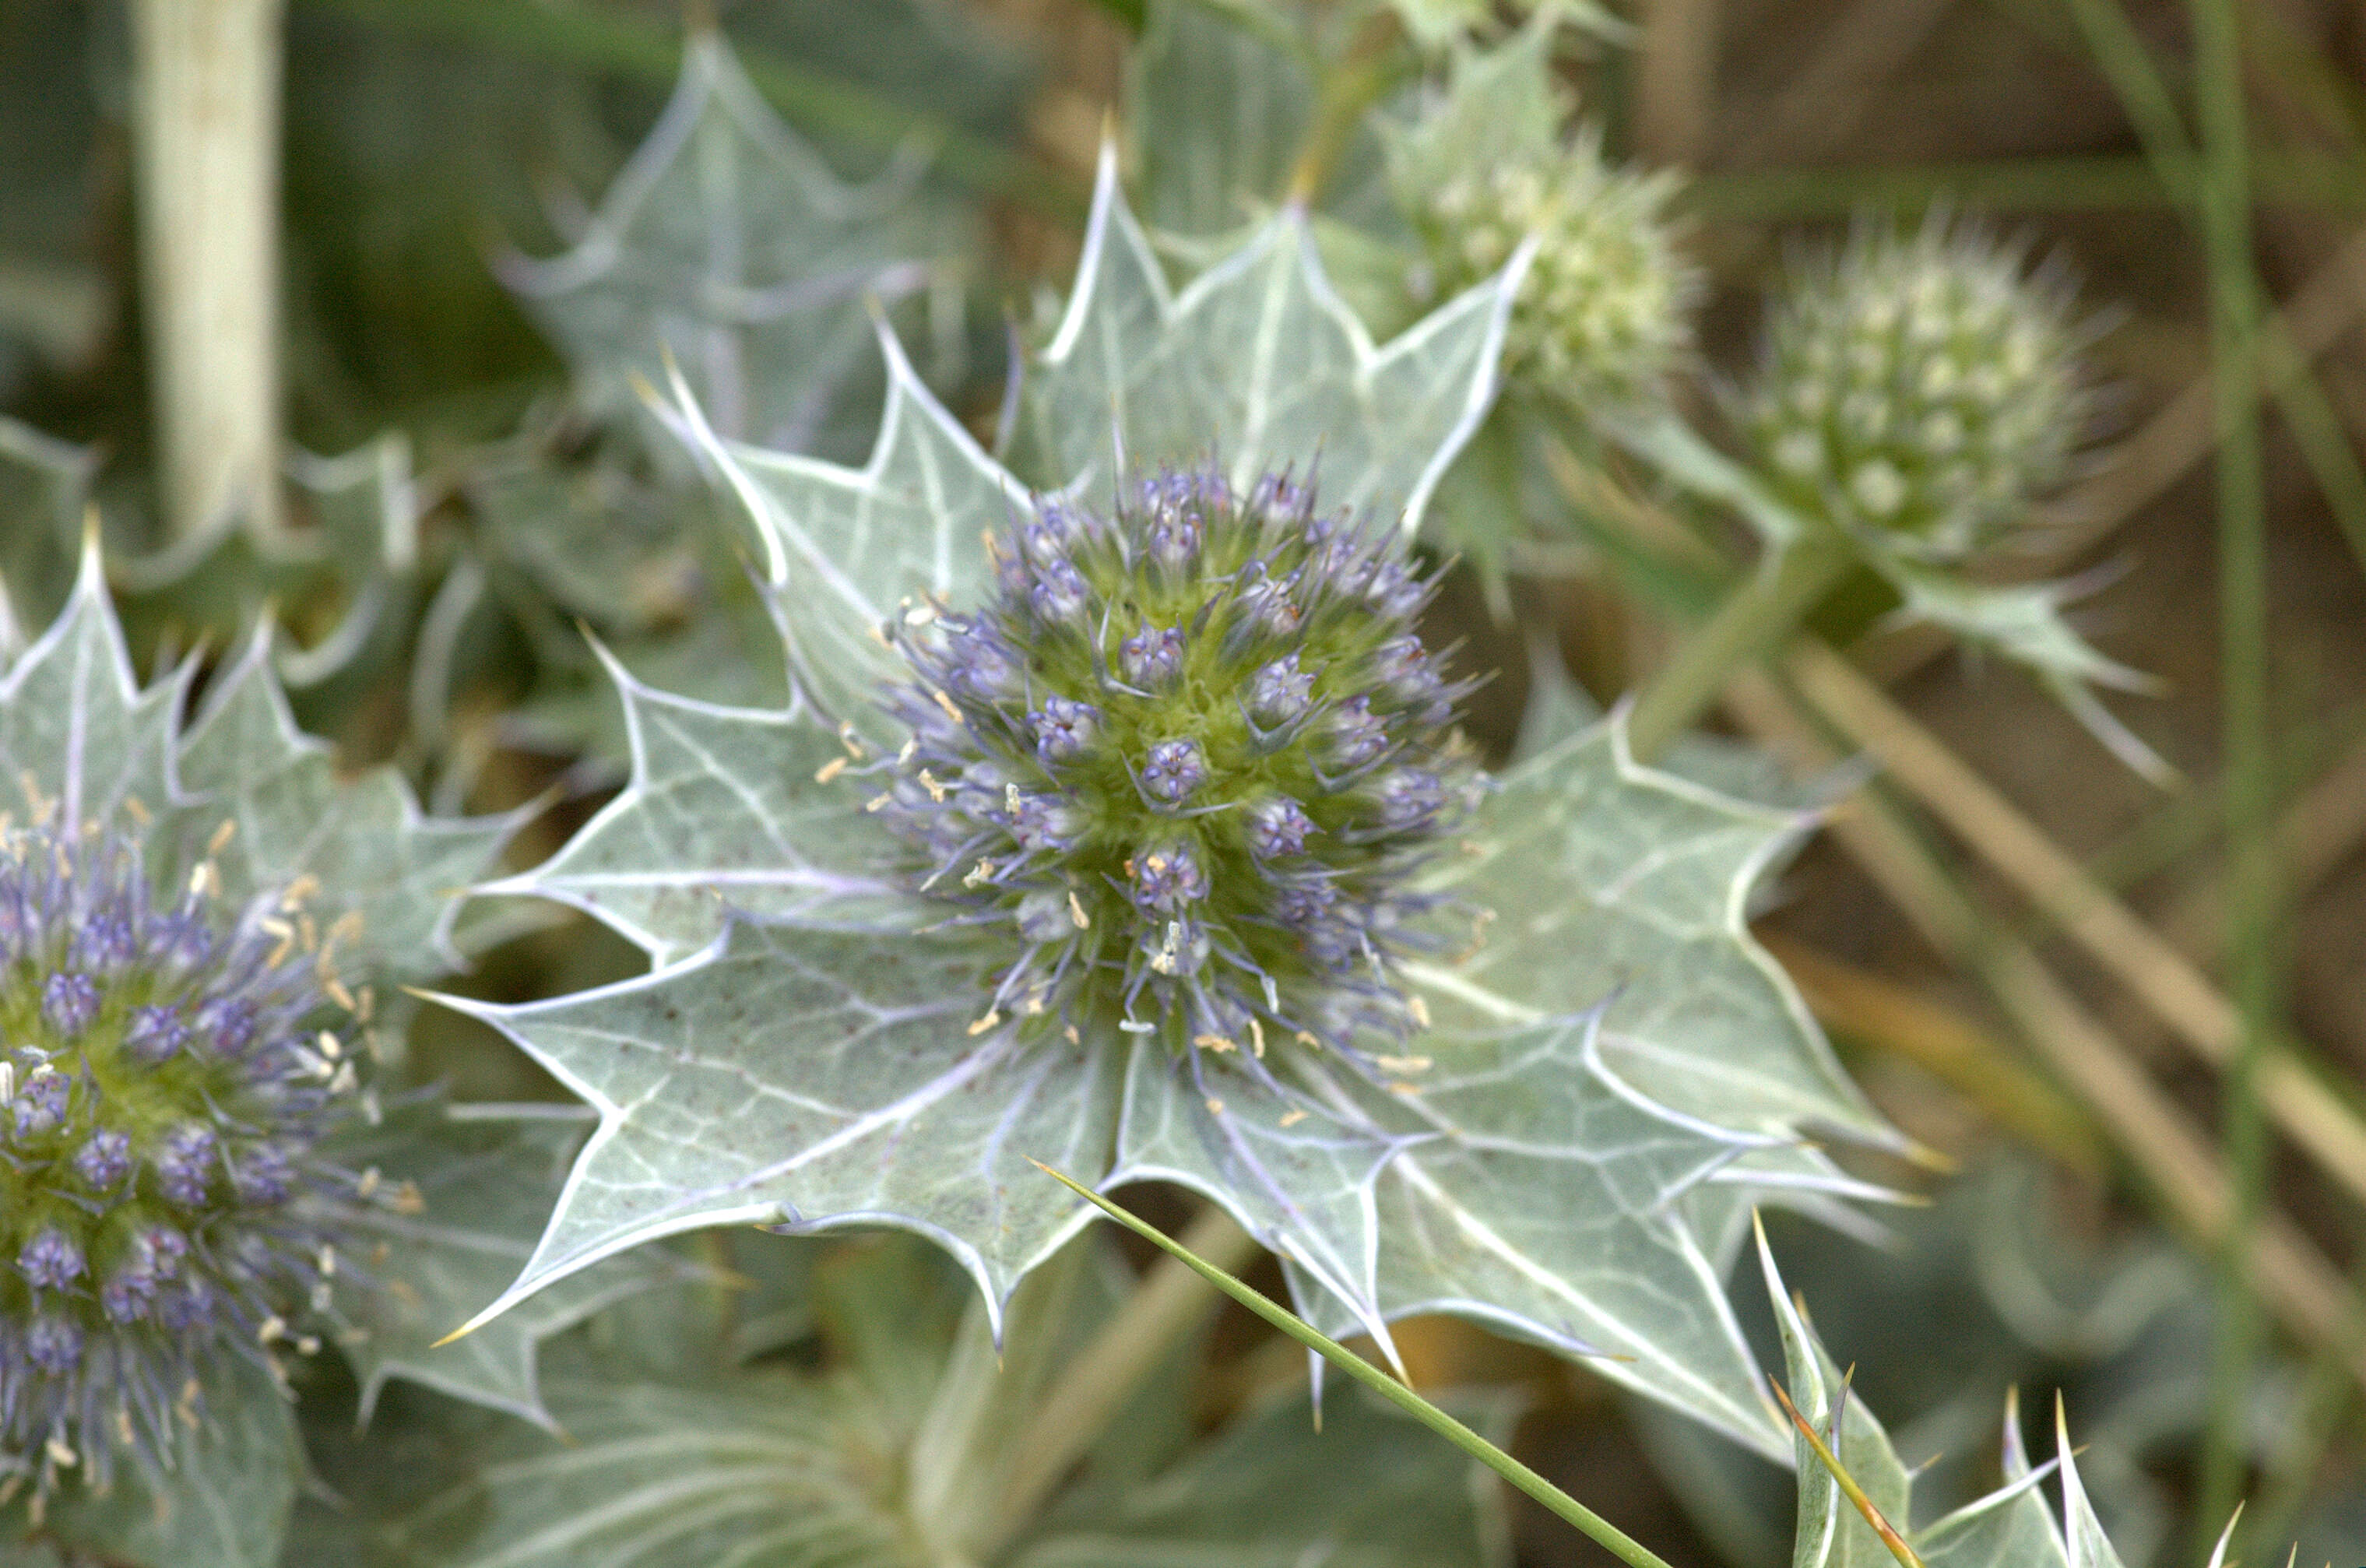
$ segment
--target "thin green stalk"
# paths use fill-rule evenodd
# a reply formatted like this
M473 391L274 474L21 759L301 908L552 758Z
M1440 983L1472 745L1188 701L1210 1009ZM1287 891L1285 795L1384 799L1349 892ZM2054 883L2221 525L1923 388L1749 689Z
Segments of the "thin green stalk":
M1459 1420L1234 1277L1201 1259L1146 1223L1050 1167L1034 1162L1043 1171L1133 1232L1154 1244L1290 1338L1313 1350L1526 1494L1633 1568L1670 1568L1663 1560L1572 1498L1538 1472L1489 1442Z
M1079 222L1087 210L1087 196L1072 179L1030 157L867 89L777 56L742 51L741 64L759 91L789 119L884 152L917 138L934 148L934 167L959 182L997 193L1063 221ZM682 47L682 31L614 9L537 5L523 0L304 0L307 5L389 29L445 39L630 75L658 85L670 84L679 73Z
M2244 1023L2226 1077L2222 1137L2234 1208L2219 1267L2210 1421L2205 1443L2200 1518L2215 1519L2229 1512L2244 1487L2246 1410L2263 1335L2244 1253L2262 1210L2267 1139L2256 1087L2257 1067L2274 1021L2277 985L2272 943L2271 789L2267 719L2266 554L2263 478L2256 398L2259 303L2253 260L2239 39L2232 0L2192 0L2201 147L2201 218L2210 274L2219 516L2218 534L2222 694L2229 855L2232 990Z
M1775 558L1761 565L1679 649L1674 659L1646 686L1628 716L1628 732L1634 757L1645 762L1654 759L1715 702L1729 677L1786 637L1846 573L1853 558L1846 550L1823 541L1797 539Z

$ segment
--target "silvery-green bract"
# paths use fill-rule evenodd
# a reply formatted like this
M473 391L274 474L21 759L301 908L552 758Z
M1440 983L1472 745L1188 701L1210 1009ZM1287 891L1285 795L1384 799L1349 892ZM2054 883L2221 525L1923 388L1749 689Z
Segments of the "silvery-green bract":
M855 470L716 438L686 404L681 418L750 514L799 691L785 711L744 711L664 695L618 673L636 753L631 784L550 863L494 890L558 898L594 912L651 954L649 976L543 1004L459 1004L506 1032L598 1110L600 1123L532 1260L496 1312L643 1240L706 1224L898 1225L935 1237L979 1281L993 1310L1086 1219L1034 1160L1103 1186L1165 1179L1206 1193L1279 1252L1310 1315L1377 1336L1407 1313L1458 1311L1554 1346L1770 1453L1787 1452L1718 1283L1733 1191L1847 1187L1803 1134L1896 1141L1840 1071L1788 981L1745 932L1752 887L1808 822L1633 763L1616 723L1574 734L1503 777L1480 781L1447 724L1454 693L1408 622L1423 593L1409 543L1436 476L1482 415L1524 257L1379 347L1324 278L1301 213L1286 209L1177 293L1104 165L1078 279L1020 390L1013 447L1035 489L986 454L920 387L888 338L889 398L870 464Z
M401 985L456 968L455 891L490 870L516 819L428 819L389 769L340 778L325 748L296 731L276 677L268 627L208 672L193 716L194 660L150 685L135 678L92 539L62 613L36 642L0 647L0 1540L36 1532L116 1562L254 1568L274 1562L301 1469L282 1363L342 1350L371 1397L388 1376L417 1377L459 1395L546 1422L535 1386L533 1344L646 1270L593 1280L475 1351L429 1366L430 1340L496 1287L544 1213L571 1129L490 1111L464 1125L400 1084ZM500 1191L449 1185L472 1166Z

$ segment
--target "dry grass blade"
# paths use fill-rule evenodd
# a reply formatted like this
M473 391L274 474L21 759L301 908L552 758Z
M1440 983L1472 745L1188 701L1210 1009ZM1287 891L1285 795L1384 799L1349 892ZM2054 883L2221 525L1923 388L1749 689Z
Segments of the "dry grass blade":
M1754 166L1778 161L1812 161L1846 143L1868 107L1871 88L1899 71L1924 44L1950 7L1951 0L1855 0L1821 35L1814 60L1793 78L1780 97L1759 120L1759 129L1743 141L1731 161L1738 166Z
M1935 949L1983 980L2012 1023L2097 1119L2158 1197L2171 1221L2203 1246L2224 1246L2233 1208L2233 1191L2211 1144L2025 944L1991 934L1944 869L1876 798L1862 795L1831 824L1841 844ZM2366 1389L2366 1355L2349 1285L2314 1244L2282 1216L2270 1214L2248 1239L2243 1263L2261 1299L2296 1338L2338 1358L2349 1376ZM1763 675L1745 671L1728 688L1728 705L1761 741L1810 772L1836 766L1839 756L1799 706Z
M1811 1010L1827 1029L1917 1064L2023 1142L2084 1175L2101 1177L2109 1157L2091 1120L2047 1080L2012 1058L2005 1045L1966 1018L1910 987L1846 964L1776 932L1760 932L1760 939L1797 983Z
M1637 88L1637 136L1641 152L1655 164L1696 167L1702 164L1710 146L1717 57L1718 10L1717 0L1647 0L1641 10L1642 31Z
M1843 660L1819 645L1803 640L1789 658L1789 671L1803 694L1836 729L1880 761L1891 777L1993 866L2137 998L2203 1061L2222 1068L2232 1060L2243 1029L2235 1007L2188 958L2099 884L1989 784ZM2351 1193L2366 1202L2366 1125L2334 1091L2287 1054L2269 1053L2259 1063L2259 1088L2262 1101L2279 1126Z
M2277 863L2290 895L2297 900L2366 842L2366 742L2360 742L2319 776L2285 812L2276 829ZM2218 953L2225 941L2224 887L2215 874L2186 887L2157 923L2161 935L2182 951L2205 961Z

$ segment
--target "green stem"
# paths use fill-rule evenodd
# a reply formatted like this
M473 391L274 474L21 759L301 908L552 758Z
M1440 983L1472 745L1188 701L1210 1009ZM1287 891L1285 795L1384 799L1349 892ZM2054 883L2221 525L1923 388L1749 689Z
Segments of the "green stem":
M2232 0L2192 0L2202 166L2200 215L2209 265L2217 452L2219 584L2223 722L2230 867L2230 923L2233 988L2244 1028L2225 1081L2223 1140L2234 1206L2220 1258L2208 1427L2199 1517L2207 1521L2226 1516L2243 1488L2248 1399L2262 1335L2244 1255L2262 1206L2267 1141L2256 1089L2257 1066L2274 1021L2277 984L2272 950L2272 852L2266 697L2267 651L2264 494L2256 395L2259 304L2252 253L2239 39Z
M1322 1355L1345 1372L1568 1522L1631 1568L1670 1568L1661 1558L1578 1502L1545 1478L1406 1386L1225 1271L1199 1258L1144 1222L1065 1176L1037 1162L1039 1168L1121 1224L1154 1244L1287 1337Z
M1714 702L1734 671L1752 663L1786 637L1844 575L1853 558L1847 551L1827 542L1797 539L1753 572L1680 648L1673 660L1647 685L1628 716L1628 733L1634 756L1642 762L1654 760Z
M906 1462L906 1511L926 1561L949 1568L986 1562L979 1541L989 1527L1004 1478L1015 1461L1008 1430L1056 1376L1092 1265L1093 1247L1074 1241L1024 1278L1008 1303L998 1347L990 1332L984 1296L974 1295Z
M1011 1444L1012 1468L1006 1476L983 1559L993 1559L1024 1528L1067 1472L1116 1416L1143 1379L1204 1315L1217 1299L1195 1272L1171 1258L1157 1263L1091 1342L1063 1370L1058 1384ZM1211 1204L1185 1233L1185 1245L1226 1270L1242 1267L1259 1251L1255 1241L1220 1208Z

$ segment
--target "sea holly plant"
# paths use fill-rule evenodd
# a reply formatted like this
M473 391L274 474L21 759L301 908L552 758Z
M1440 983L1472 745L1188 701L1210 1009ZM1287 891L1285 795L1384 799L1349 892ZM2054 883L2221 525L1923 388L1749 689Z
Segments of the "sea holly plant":
M2020 663L2128 766L2159 783L2168 766L2100 702L2094 686L2148 691L2150 680L2092 649L2064 618L2063 607L2092 586L2077 581L1998 587L1972 570L2036 539L2040 506L2092 461L2084 449L2096 426L2097 397L2080 356L2094 333L2075 315L2073 290L2060 265L2028 266L2024 248L2003 243L1979 224L1935 213L1908 234L1865 226L1844 246L1807 255L1773 307L1756 373L1727 400L1749 460L1735 463L1672 414L1629 423L1620 436L1677 482L1752 524L1764 547L1759 569L1641 703L1637 730L1654 746L1692 716L1735 658L1752 655L1805 616L1853 565L1871 568L1898 593L1900 617L1940 626L1965 645Z
M325 749L296 731L274 670L268 626L210 672L193 716L194 661L145 686L135 678L91 536L69 602L38 642L9 649L0 684L0 773L9 780L0 847L0 1545L30 1536L125 1562L256 1566L274 1562L303 1463L287 1402L320 1355L347 1354L369 1389L389 1376L425 1376L453 1393L544 1420L531 1366L532 1342L598 1303L583 1287L502 1334L481 1357L423 1365L429 1333L484 1290L482 1257L513 1253L546 1203L556 1173L541 1123L449 1128L436 1101L406 1089L400 1071L401 986L454 969L456 889L492 866L517 818L429 819L389 771L340 778ZM448 1185L469 1148L494 1155L512 1190L490 1195ZM500 1153L540 1143L542 1162Z
M1752 885L1808 821L1636 765L1614 720L1491 779L1452 720L1469 682L1420 624L1436 576L1409 548L1433 480L1484 412L1523 258L1380 346L1330 291L1301 213L1285 209L1181 292L1171 292L1105 164L1078 277L1017 411L1032 489L989 457L927 393L888 339L889 395L877 447L861 470L718 437L684 397L678 416L760 530L799 693L783 711L740 711L663 694L619 673L636 758L629 787L547 864L489 890L556 898L594 913L651 955L649 976L544 1003L453 1003L503 1031L594 1108L600 1119L532 1261L480 1325L603 1259L663 1235L738 1222L806 1232L887 1224L933 1237L969 1271L997 1331L1010 1293L1076 1232L1087 1212L1033 1169L1038 1159L1106 1188L1160 1179L1200 1191L1281 1256L1306 1310L1393 1347L1389 1324L1411 1312L1461 1312L1556 1348L1770 1454L1788 1451L1686 1204L1710 1186L1855 1191L1806 1134L1900 1146L1842 1073L1788 982L1743 926Z

